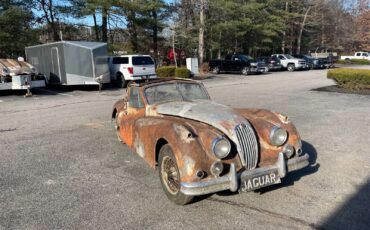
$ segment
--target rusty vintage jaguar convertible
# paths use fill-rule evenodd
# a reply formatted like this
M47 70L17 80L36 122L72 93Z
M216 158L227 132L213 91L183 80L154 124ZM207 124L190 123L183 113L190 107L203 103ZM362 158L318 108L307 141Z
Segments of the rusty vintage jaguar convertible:
M281 182L281 178L285 177L287 173L303 168L309 164L308 155L302 153L300 137L295 127L287 117L275 112L261 109L234 109L217 103L211 100L206 90L201 83L192 80L172 79L158 79L147 82L129 84L126 97L116 102L113 109L112 118L115 123L118 139L127 145L146 161L153 168L158 167L160 179L163 189L168 198L177 204L185 204L190 202L194 196L212 193L225 190L244 192L250 191Z

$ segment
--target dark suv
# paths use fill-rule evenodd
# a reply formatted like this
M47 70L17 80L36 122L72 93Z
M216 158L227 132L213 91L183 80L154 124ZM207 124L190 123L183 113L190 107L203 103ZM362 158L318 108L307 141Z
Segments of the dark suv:
M292 55L297 58L304 59L307 63L308 64L310 69L321 69L326 68L326 67L325 63L321 60L317 58L315 58L309 55Z
M263 57L258 57L256 60L259 62L264 62L267 66L269 70L269 71L276 70L281 70L283 67L280 62L280 60L275 57L269 56L261 56Z

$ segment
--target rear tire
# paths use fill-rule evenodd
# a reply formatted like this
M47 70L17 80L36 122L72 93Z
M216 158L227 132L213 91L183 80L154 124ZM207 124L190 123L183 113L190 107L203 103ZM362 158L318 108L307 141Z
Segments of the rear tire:
M293 64L288 64L287 69L289 72L293 72L295 69L295 65Z
M128 80L127 82L122 74L117 74L116 80L115 81L115 85L119 88L126 88L128 83Z
M171 148L169 144L165 144L160 150L158 163L160 182L161 180L162 187L167 197L173 202L179 205L184 205L189 203L193 200L193 196L189 196L184 194L180 191L181 186L180 185L181 182L180 175L176 159Z

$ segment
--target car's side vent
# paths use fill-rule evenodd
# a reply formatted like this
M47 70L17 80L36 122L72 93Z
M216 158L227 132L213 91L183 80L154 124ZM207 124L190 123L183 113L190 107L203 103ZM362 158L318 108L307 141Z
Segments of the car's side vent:
M248 169L253 169L257 166L258 158L258 143L254 131L250 125L246 124L241 124L235 127L235 132L239 143L238 144L238 150L241 161L244 166Z

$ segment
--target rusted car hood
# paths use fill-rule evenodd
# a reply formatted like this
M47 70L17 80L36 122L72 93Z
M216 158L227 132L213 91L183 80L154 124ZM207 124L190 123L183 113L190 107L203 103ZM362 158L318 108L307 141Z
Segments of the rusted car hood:
M178 102L180 101L166 103L155 106L155 110L157 114L162 115L169 115L174 116L181 117L202 122L210 125L218 129L227 135L231 139L234 141L238 141L233 131L236 126L240 124L249 124L248 120L242 116L237 112L231 108L221 104L216 103L210 100L196 100L194 101L190 101Z

